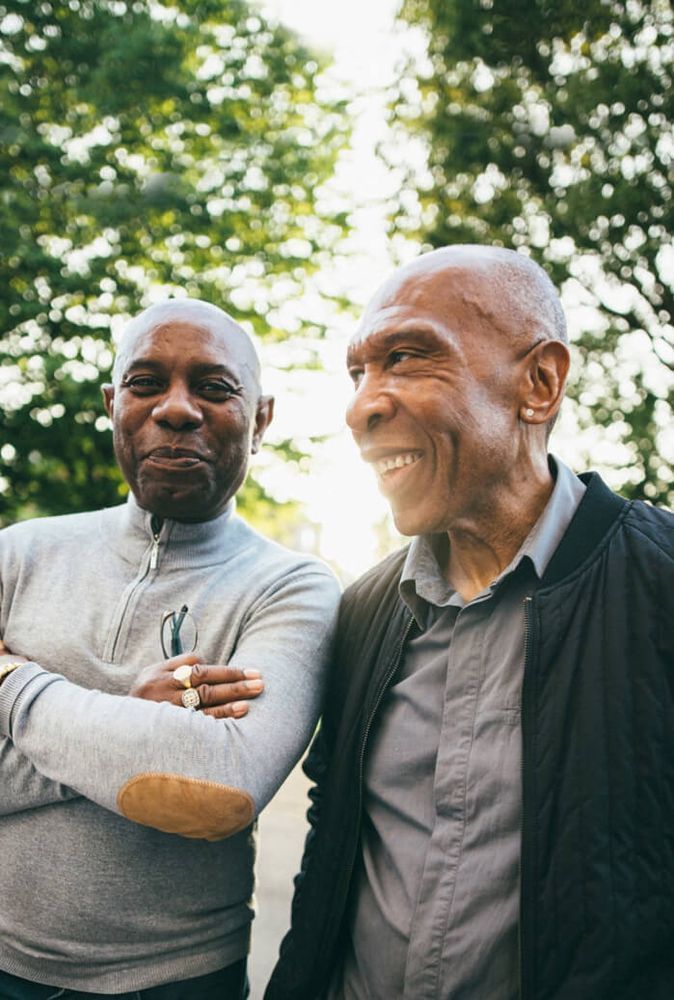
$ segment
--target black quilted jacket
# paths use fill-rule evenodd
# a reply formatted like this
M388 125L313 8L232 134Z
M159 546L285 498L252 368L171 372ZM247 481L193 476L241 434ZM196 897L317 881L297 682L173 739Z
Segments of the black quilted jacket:
M521 1000L672 1000L674 996L674 515L638 502L629 503L611 493L596 474L588 474L586 494L526 611L527 631L522 703L523 751L523 810L520 927L521 933ZM395 554L356 582L344 595L332 676L321 727L305 766L314 783L309 819L311 825L295 895L291 930L287 936L264 1000L316 1000L322 996L340 951L346 905L359 837L363 764L370 725L414 623L397 591L405 551Z

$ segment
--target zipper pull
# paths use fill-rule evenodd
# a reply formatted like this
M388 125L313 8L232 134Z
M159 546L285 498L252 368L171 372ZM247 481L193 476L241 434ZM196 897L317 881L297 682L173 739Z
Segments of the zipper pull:
M150 561L150 569L155 570L158 564L160 537L162 524L162 520L154 514L151 520L151 526L153 537Z

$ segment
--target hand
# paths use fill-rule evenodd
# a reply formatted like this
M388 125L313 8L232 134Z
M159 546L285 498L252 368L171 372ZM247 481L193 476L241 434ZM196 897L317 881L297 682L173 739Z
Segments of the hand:
M248 699L257 697L262 693L264 685L258 670L238 670L224 666L203 664L195 653L189 653L176 656L143 669L137 677L129 693L131 696L160 702L165 701L178 706L182 706L181 697L184 687L174 679L173 672L178 666L192 665L191 686L198 691L203 712L216 718L240 718L246 715L249 708Z

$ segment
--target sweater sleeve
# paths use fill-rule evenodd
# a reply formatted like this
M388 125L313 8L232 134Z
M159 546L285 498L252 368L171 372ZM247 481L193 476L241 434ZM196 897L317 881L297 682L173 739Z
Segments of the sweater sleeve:
M177 706L86 690L31 662L7 677L0 688L0 733L10 737L19 752L47 779L67 786L101 806L134 821L166 832L214 840L232 835L247 826L273 795L303 752L316 724L339 593L337 582L327 569L317 565L292 571L258 602L248 618L230 664L262 670L266 692L252 704L246 718L218 720Z
M64 785L49 779L36 770L32 763L20 752L8 738L0 738L0 774L2 779L0 789L0 817L15 813L61 802L78 797L78 793Z

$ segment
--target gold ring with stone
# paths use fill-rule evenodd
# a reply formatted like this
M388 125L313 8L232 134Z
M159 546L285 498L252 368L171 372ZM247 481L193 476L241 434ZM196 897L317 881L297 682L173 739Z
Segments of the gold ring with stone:
M181 692L181 702L184 707L193 710L198 710L201 706L201 700L198 691L191 687Z
M177 667L172 674L173 678L183 687L187 689L191 689L191 677L193 669L191 665L185 664Z

